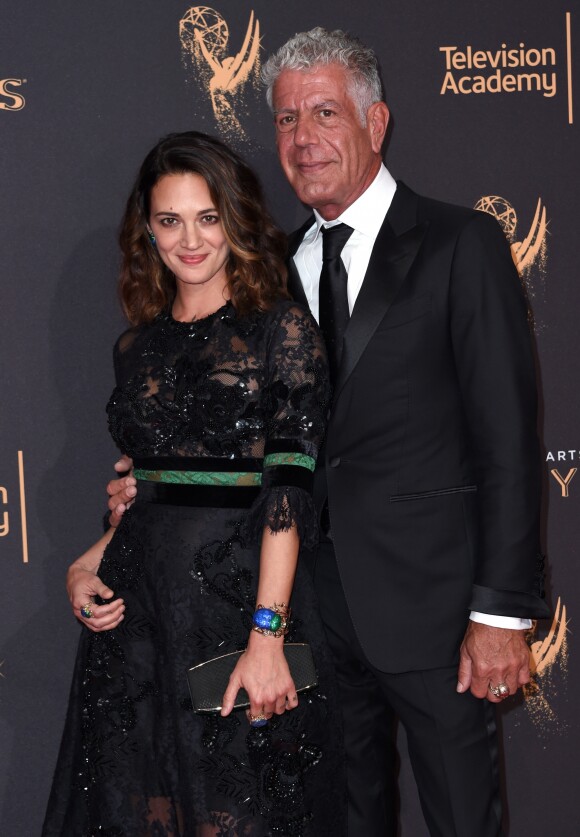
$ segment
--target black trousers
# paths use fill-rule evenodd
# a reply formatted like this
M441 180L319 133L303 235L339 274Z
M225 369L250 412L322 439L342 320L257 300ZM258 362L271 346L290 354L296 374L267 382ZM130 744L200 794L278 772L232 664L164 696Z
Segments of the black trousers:
M407 733L409 754L420 797L424 817L432 837L497 837L502 834L498 768L497 740L494 708L489 702L456 692L457 667L391 674L380 671L368 662L355 633L344 595L331 541L323 540L315 567L315 583L323 619L336 666L344 721L348 792L348 837L396 837L398 798L396 786L395 718L402 723ZM385 642L396 642L396 637L385 636Z

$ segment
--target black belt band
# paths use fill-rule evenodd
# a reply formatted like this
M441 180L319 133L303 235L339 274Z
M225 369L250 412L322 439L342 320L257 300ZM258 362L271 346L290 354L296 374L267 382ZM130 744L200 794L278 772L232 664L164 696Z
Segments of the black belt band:
M162 483L139 480L138 485L138 497L140 501L161 504L196 507L248 508L254 503L260 491L260 486L211 486L206 485Z

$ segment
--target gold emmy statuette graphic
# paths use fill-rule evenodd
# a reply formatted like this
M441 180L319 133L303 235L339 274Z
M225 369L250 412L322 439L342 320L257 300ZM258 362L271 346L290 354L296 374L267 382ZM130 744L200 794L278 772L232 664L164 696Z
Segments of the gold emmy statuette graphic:
M537 288L534 280L538 273L541 284L545 281L546 275L548 222L546 216L546 208L539 197L530 228L525 238L521 241L515 240L516 236L518 221L515 209L505 198L495 195L481 197L475 205L475 209L486 212L494 217L500 224L510 244L513 259L518 271L525 291L530 303L537 295ZM529 313L529 318L532 323L534 319L530 308Z
M568 631L566 607L558 597L554 618L545 639L535 639L535 628L527 634L530 645L530 663L531 681L523 689L527 708L536 726L544 726L549 722L557 721L556 715L548 699L547 694L550 677L556 664L562 673L566 674L568 657L567 638Z
M542 253L542 247L545 251L546 234L547 232L546 208L542 206L541 198L539 197L533 221L527 236L522 242L515 242L511 245L514 260L520 273L531 267Z
M234 102L243 105L243 88L251 76L257 85L260 66L259 58L260 38L259 22L251 11L248 25L242 46L235 55L226 55L229 38L228 26L218 12L206 5L189 8L179 23L179 33L183 57L192 63L197 76L201 78L209 94L215 118L222 133L229 139L248 139L234 110Z

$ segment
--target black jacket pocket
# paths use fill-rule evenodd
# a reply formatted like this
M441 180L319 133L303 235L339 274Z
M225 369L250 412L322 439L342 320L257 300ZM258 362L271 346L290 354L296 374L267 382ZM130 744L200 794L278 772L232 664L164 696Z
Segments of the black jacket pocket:
M477 485L467 485L465 486L459 486L414 493L390 495L389 501L392 502L398 502L425 499L462 493L472 493L477 492Z

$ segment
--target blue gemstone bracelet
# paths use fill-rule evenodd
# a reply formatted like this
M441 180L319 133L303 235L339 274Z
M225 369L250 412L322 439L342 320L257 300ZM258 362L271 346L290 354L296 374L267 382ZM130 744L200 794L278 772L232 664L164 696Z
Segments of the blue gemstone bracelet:
M288 629L289 611L286 606L276 605L272 608L263 607L259 604L253 615L253 630L264 634L278 637L286 634Z

